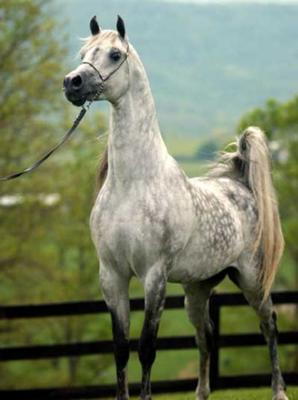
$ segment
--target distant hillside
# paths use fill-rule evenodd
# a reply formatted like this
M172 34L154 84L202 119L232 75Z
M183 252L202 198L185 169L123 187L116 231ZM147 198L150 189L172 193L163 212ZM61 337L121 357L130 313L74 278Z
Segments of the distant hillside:
M267 98L272 97L284 100L298 92L298 5L262 5L252 4L204 5L132 0L55 0L60 15L69 21L65 26L65 31L69 34L70 52L74 55L81 45L76 38L89 36L88 26L90 17L96 14L103 28L114 28L116 15L120 14L125 20L130 40L138 51L145 65L152 86L163 131L203 136L215 131L231 131L242 114L251 108L262 104Z

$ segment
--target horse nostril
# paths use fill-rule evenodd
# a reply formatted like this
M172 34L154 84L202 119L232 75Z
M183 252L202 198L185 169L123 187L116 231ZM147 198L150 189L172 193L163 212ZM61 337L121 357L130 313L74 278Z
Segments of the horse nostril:
M72 83L73 88L78 89L82 86L82 79L80 75L78 75L74 77L71 80L71 85Z
M65 77L63 81L63 85L65 89L69 84L70 80L70 78L69 77Z

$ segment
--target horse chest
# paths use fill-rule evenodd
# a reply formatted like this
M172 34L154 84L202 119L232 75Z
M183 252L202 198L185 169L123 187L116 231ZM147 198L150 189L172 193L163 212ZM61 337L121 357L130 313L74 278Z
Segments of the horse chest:
M117 259L117 263L126 261L131 266L139 264L141 259L143 263L149 261L148 259L154 257L153 252L149 252L153 245L157 251L158 239L162 237L162 227L155 223L153 223L138 202L127 199L118 202L114 199L110 198L108 202L102 201L95 205L91 217L91 225L92 237L100 255L109 254L115 259Z
M91 226L92 236L101 258L106 254L117 260L117 263L121 263L126 262L135 273L137 275L141 275L145 269L156 263L161 258L172 259L174 255L183 246L185 239L182 233L183 230L178 228L175 221L168 212L172 208L164 201L153 200L151 195L147 196L139 196L135 195L120 199L113 195L106 196L104 193L100 200L96 202L91 217Z

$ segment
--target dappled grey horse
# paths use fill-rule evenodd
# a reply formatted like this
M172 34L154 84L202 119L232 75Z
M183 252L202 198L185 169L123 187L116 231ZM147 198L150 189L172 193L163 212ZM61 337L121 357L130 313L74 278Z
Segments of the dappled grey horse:
M108 146L100 171L102 185L94 205L90 220L92 236L100 262L100 282L104 298L111 313L117 373L117 400L128 399L127 364L129 356L129 281L136 275L143 284L145 295L145 318L139 345L139 358L142 365L141 399L151 399L150 374L156 351L156 340L159 323L165 300L167 281L181 283L185 291L186 308L190 319L195 328L200 355L200 370L196 399L205 400L209 394L209 365L212 337L212 324L209 317L208 302L213 287L228 275L239 287L260 318L262 330L268 343L272 367L272 387L274 400L286 400L285 388L277 357L276 320L270 297L270 291L283 250L283 240L275 194L270 174L270 162L265 135L257 128L248 128L240 137L233 153L225 153L208 175L200 178L189 179L169 154L161 136L152 95L144 68L134 48L128 41L123 20L118 16L117 31L100 29L95 17L90 22L91 34L80 51L82 63L65 77L64 83L66 96L74 105L83 105L86 100L106 100L111 104Z

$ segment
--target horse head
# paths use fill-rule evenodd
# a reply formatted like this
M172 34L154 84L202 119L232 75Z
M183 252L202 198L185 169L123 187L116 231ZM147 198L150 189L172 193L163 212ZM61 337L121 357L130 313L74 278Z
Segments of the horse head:
M65 76L63 84L66 97L70 102L77 106L81 106L88 100L107 100L114 103L128 90L129 84L129 67L128 63L129 47L128 41L126 36L125 27L123 19L119 16L117 22L115 31L111 30L101 30L94 15L90 22L91 36L86 39L84 44L79 53L80 54L81 62L79 66Z

